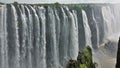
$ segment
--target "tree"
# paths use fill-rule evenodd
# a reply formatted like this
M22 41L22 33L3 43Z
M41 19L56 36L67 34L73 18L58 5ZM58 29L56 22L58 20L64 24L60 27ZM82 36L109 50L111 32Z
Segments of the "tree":
M12 4L17 5L18 5L18 1L17 3L16 1Z

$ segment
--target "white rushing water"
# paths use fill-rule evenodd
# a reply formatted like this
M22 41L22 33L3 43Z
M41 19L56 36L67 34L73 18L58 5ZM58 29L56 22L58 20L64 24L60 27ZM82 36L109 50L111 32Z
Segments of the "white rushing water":
M88 21L86 14L84 10L82 10L83 20L83 22L85 30L85 38L86 44L84 45L90 46L92 49L91 36L91 31L89 26Z
M117 47L117 42L120 32L119 34L120 29L119 28L120 24L119 20L120 16L120 12L119 5L91 5L83 9L78 6L62 6L55 8L57 7L49 6L43 6L19 5L15 5L10 4L6 5L0 5L0 68L65 68L65 67L70 59L76 60L78 55L79 49L83 49L86 45L89 45L93 50L93 55L94 61L98 62L99 68L104 68L112 64L111 68L115 67L115 60L109 60L111 59L115 59L116 55ZM106 62L104 58L108 58L106 60ZM107 62L111 61L111 63Z

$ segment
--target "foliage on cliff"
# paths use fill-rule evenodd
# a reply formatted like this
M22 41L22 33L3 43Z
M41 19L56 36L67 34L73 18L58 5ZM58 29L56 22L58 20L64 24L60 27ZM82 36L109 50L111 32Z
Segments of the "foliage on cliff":
M46 6L55 7L59 7L68 6L69 8L73 8L79 10L83 9L81 8L85 8L89 5L87 4L62 4L58 2L52 3L45 3L41 4L43 3L38 4L40 3L32 4L24 3L20 3L16 1L11 4L18 5L25 5L38 6Z
M97 64L93 62L92 55L92 51L90 47L88 45L84 50L83 52L79 52L79 54L77 60L70 60L68 63L67 68L96 68L96 66Z

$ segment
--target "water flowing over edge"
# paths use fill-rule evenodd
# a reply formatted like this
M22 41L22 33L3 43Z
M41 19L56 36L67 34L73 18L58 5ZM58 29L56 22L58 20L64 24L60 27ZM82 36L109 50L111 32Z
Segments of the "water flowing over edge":
M108 40L116 40L116 36L120 35L119 34L119 27L120 23L119 21L120 15L119 8L118 10L119 5L103 5L105 6L97 5L88 5L87 7L81 8L81 6L80 5L76 6L59 6L55 7L51 6L41 6L21 5L15 5L10 4L6 5L1 5L0 8L0 68L65 68L66 65L69 60L72 59L76 60L78 55L78 51L83 49L88 44L91 48L92 46L93 51L97 50L101 46L106 44ZM94 51L93 54L97 54Z

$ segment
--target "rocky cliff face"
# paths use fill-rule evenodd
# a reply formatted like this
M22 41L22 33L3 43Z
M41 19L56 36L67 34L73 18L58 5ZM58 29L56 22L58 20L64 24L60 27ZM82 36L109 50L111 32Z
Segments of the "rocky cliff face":
M118 47L117 58L116 68L120 68L120 39L119 37Z

